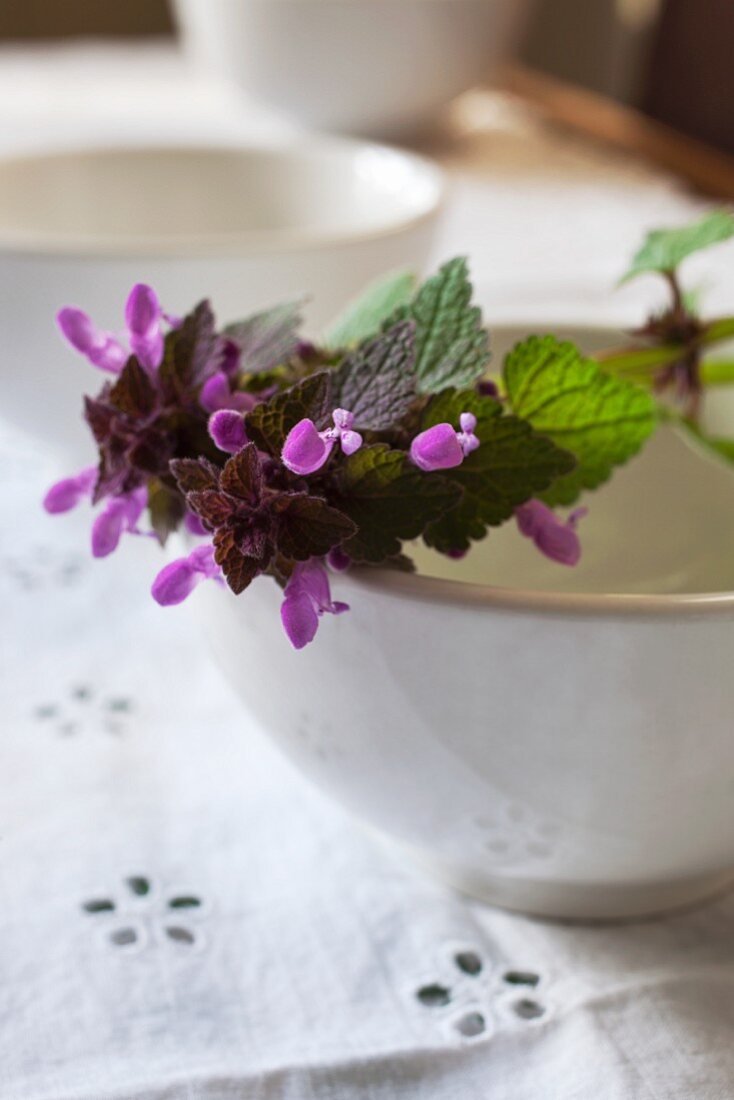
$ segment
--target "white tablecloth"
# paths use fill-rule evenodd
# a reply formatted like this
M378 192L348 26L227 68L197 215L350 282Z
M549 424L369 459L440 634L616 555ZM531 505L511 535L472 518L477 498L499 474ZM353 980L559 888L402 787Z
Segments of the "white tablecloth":
M730 1100L734 1093L734 900L729 898L667 920L607 928L552 925L484 908L437 885L368 838L350 818L307 785L254 728L193 635L184 609L161 611L146 594L158 561L152 543L130 540L114 558L95 563L86 555L88 517L83 514L52 520L39 509L43 489L56 472L38 448L5 431L1 436L0 568L2 734L0 738L0 1100L597 1100ZM649 172L551 132L504 101L482 96L463 105L464 129L442 152L456 174L456 194L436 254L470 251L483 301L491 316L634 320L640 297L630 289L612 299L608 290L644 224L684 216L693 202ZM194 103L185 134L256 132L260 117L186 83L175 59L154 52L135 58L91 50L83 55L0 58L0 130L7 148L58 140L162 133L187 96ZM731 291L731 251L721 250L712 265ZM98 76L95 102L84 102L78 88ZM143 119L129 93L148 105ZM267 135L285 123L262 124Z

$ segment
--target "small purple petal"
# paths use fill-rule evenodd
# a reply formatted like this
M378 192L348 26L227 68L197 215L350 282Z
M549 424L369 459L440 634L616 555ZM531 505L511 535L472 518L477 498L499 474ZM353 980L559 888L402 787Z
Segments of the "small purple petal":
M218 448L226 453L233 454L237 453L248 442L243 417L241 413L222 409L213 413L209 419L208 426L209 433Z
M352 430L343 430L340 435L340 443L343 453L348 456L354 453L361 448L363 441L361 434Z
M281 621L287 636L295 649L300 650L312 641L316 634L319 623L319 615L308 593L304 591L287 595L281 606Z
M92 491L96 483L98 472L97 467L88 467L75 476L63 479L51 486L43 500L43 507L50 514L57 514L64 513L72 509L85 497L91 496Z
M456 432L450 424L442 423L430 428L416 436L411 444L410 455L414 464L426 472L443 469L449 469L460 465L465 457Z
M155 601L161 606L174 606L184 601L193 590L202 577L192 566L187 558L182 558L170 563L159 572L154 581L151 589L151 593Z
M476 390L479 395L484 396L499 397L500 393L498 385L492 379L483 379L476 383Z
M534 538L537 532L545 523L554 521L556 517L550 508L538 500L531 500L516 508L515 517L520 531L525 537Z
M468 554L468 550L460 549L452 549L446 552L446 556L452 560L461 560Z
M184 527L189 534L196 536L202 536L209 533L203 525L199 516L193 512L187 511L184 520Z
M105 557L112 553L118 546L125 526L125 512L124 507L119 499L113 499L93 523L91 539L92 553L95 558Z
M354 421L354 417L352 413L347 410L340 408L335 408L332 414L333 423L336 429L340 432L347 431L352 428Z
M157 328L162 316L161 308L155 291L145 284L136 284L132 289L128 297L125 308L125 319L128 330L134 336L143 337L149 334L153 328Z
M223 336L218 346L215 354L219 369L229 376L233 376L239 371L241 356L241 350L238 344L233 340Z
M573 528L560 523L544 525L536 536L535 541L537 547L548 558L560 564L574 567L578 562L581 555L581 547L579 537Z
M469 412L464 412L460 414L460 427L461 431L467 434L471 434L475 431L477 424L477 419L475 415Z
M88 352L88 359L92 364L100 369L116 374L120 372L128 357L127 352L117 340L109 336L101 337L100 343Z
M217 371L203 384L198 401L206 411L213 412L230 407L229 403L231 395L229 378L224 371Z
M290 431L284 445L281 457L285 466L298 475L303 476L315 472L324 465L330 454L334 443L334 439L324 439L310 419L304 418Z
M329 552L327 556L327 562L330 568L337 572L344 572L352 565L352 558L340 547L334 547Z
M73 307L64 307L57 315L57 323L62 334L69 344L76 350L86 355L95 346L99 338L97 331L90 318L84 311Z

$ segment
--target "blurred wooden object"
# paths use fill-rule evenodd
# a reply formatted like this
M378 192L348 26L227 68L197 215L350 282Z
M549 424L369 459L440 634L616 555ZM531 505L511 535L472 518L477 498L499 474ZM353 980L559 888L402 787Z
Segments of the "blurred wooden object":
M39 39L51 39L63 37L120 35L133 37L171 33L173 28L167 0L117 0L113 3L108 0L0 0L0 39L18 40Z
M547 119L595 139L641 157L675 174L707 196L734 201L734 158L718 151L703 143L688 137L636 111L618 104L604 97L519 65L512 65L505 69L501 87L541 110Z

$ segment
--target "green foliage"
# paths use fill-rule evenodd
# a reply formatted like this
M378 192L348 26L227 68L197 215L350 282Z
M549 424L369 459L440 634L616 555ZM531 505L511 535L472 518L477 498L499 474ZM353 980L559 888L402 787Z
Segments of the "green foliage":
M320 371L255 407L246 417L246 429L248 437L262 450L274 456L279 456L286 438L291 429L304 418L309 418L320 428L327 421L333 408L331 389L330 371Z
M343 461L330 500L357 525L358 531L344 543L343 549L357 562L380 564L399 555L402 541L417 538L428 524L457 503L462 493L457 485L437 474L424 474L411 464L405 452L389 449L386 443L363 447Z
M710 211L694 224L671 229L657 229L648 233L642 246L634 256L631 266L621 281L625 282L644 273L662 273L674 271L684 259L694 253L726 240L734 236L734 218L730 212L723 210Z
M331 397L334 406L347 409L353 413L355 427L362 430L383 431L393 428L403 420L416 398L415 341L415 325L412 320L399 322L370 342L364 344L349 356L332 374Z
M347 306L345 310L326 332L325 345L331 348L351 348L375 336L385 321L400 308L408 303L415 290L416 280L412 273L400 271L391 273L371 283L363 293Z
M416 367L418 392L426 394L437 393L449 386L469 386L484 373L490 359L488 334L483 327L480 308L471 305L472 291L466 258L459 257L443 265L437 274L423 284L411 302L397 310L389 324L402 319L413 319L416 325Z
M148 509L151 525L159 541L163 545L166 541L169 534L177 529L184 517L186 511L184 501L180 494L164 484L157 478L152 478L148 483Z
M553 483L542 497L550 505L568 505L575 501L582 490L593 489L608 479L614 467L625 462L639 450L656 425L657 413L653 396L632 383L609 375L592 360L583 358L575 345L547 337L532 337L515 347L504 363L504 380L512 410L538 431L576 456L577 466L571 473Z
M534 432L530 425L514 416L502 415L502 406L494 398L478 396L475 391L449 390L435 397L426 409L422 425L425 429L443 421L457 425L461 412L472 412L477 418L476 434L482 444L464 460L461 465L444 473L464 491L455 507L429 526L424 536L427 544L443 552L469 549L471 541L483 538L488 526L496 526L508 519L519 505L547 489L558 477L568 473L574 467L574 457L547 438Z

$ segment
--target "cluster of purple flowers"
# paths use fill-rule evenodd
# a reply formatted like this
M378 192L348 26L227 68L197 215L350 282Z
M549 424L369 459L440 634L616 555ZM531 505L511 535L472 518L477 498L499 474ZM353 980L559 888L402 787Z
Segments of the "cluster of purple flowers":
M217 542L217 525L229 515L240 542L246 541L250 574L242 586L277 559L278 546L270 545L272 518L264 509L276 496L265 483L263 471L273 466L274 457L259 453L248 438L246 417L273 390L247 391L239 387L242 348L226 335L212 340L210 352L197 380L195 401L202 425L216 451L225 456L242 456L246 447L255 457L257 487L245 486L237 500L218 483L220 468L205 458L199 477L211 479L202 492L179 493L177 500L183 511L183 499L199 501L200 507L183 516L189 533L208 538L185 556L164 566L152 585L152 597L162 606L177 605L187 598L200 581L210 579L223 583L223 536ZM77 308L62 308L56 321L67 342L103 372L120 377L132 355L149 379L154 395L161 387L159 375L166 352L167 335L181 327L181 320L164 312L153 289L140 283L132 289L125 306L126 343L115 334L97 329L87 314ZM118 446L116 476L103 478L104 463L58 482L48 491L43 505L50 514L65 513L86 499L103 505L92 527L92 554L103 558L115 550L124 534L154 535L140 525L149 502L149 484L136 466L131 477L129 455L134 444L126 439L124 454ZM314 638L321 615L347 611L347 604L332 600L327 569L340 570L350 566L350 556L338 543L327 553L291 562L283 583L282 624L294 648L300 649ZM301 488L288 494L290 507L295 496L311 502L304 479L323 471L334 453L353 457L366 443L355 427L355 416L348 408L333 408L330 426L322 428L305 416L288 431L278 459ZM475 414L462 411L458 425L444 422L415 433L406 448L410 464L423 473L456 469L481 446ZM539 500L531 500L517 508L516 517L521 533L532 539L540 551L558 563L575 565L581 553L576 527L583 510L576 511L564 522ZM151 432L152 412L143 417L145 430ZM88 418L95 429L93 403L88 405ZM164 474L171 457L165 452ZM199 461L198 453L182 457ZM109 382L101 397L109 396ZM251 529L241 534L243 523Z

